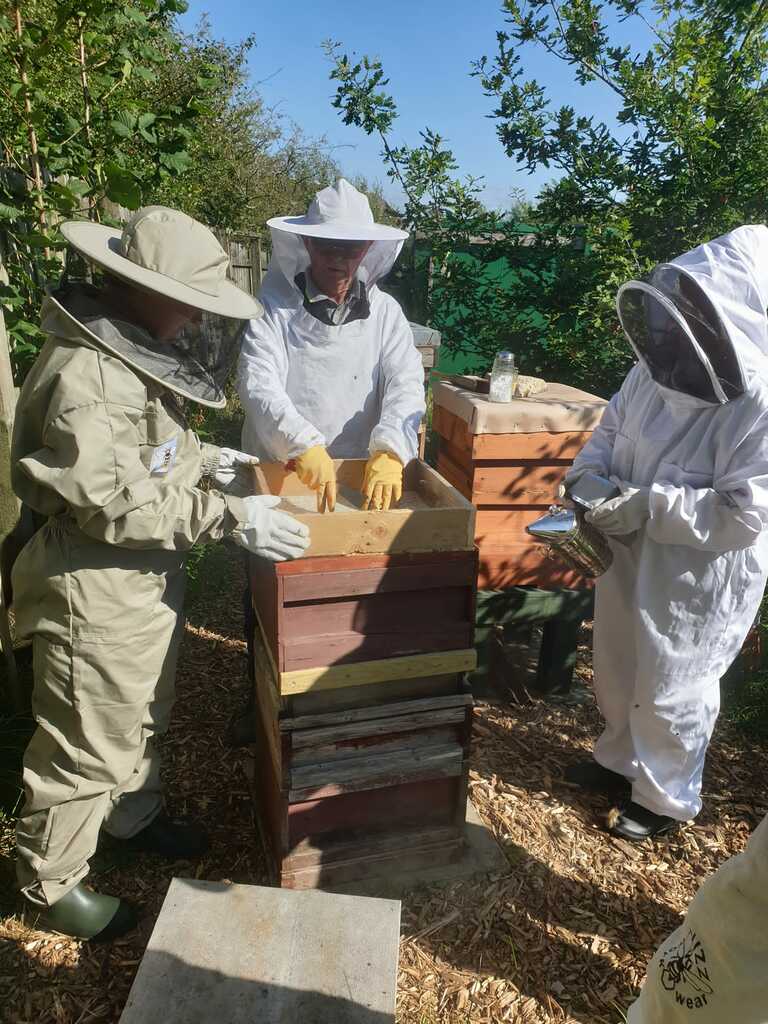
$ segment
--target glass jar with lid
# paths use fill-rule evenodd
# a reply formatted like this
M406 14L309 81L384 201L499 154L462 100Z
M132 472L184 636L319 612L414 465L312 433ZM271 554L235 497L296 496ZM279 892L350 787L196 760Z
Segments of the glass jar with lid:
M502 403L512 401L516 393L519 372L515 364L514 353L504 350L496 355L490 377L489 399L493 402Z

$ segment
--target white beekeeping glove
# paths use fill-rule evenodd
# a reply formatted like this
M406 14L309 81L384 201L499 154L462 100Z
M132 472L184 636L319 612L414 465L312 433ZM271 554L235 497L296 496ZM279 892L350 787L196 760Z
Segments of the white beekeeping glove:
M258 465L259 461L257 457L240 451L227 448L221 448L218 466L211 476L218 489L227 490L237 481L241 488L246 488L249 482L248 477L249 467Z
M292 516L275 508L280 502L278 495L248 496L242 499L246 508L246 521L242 527L231 534L232 539L251 553L273 561L282 561L299 557L309 547L310 539L308 528Z

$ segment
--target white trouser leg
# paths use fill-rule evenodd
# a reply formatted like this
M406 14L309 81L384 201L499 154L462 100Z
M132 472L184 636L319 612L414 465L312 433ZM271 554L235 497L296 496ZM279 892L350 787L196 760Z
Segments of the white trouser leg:
M701 809L701 784L706 752L718 716L720 700L719 682L718 678L664 680L657 676L647 679L639 672L630 719L633 740L638 759L638 770L633 785L633 800L650 810L683 821L695 817Z
M613 544L614 561L608 572L597 581L593 645L594 687L599 708L605 720L605 727L594 748L594 759L604 767L631 778L637 773L637 763L630 725L630 712L635 681L636 661L634 622L636 612L632 606L636 568L632 550L620 544Z

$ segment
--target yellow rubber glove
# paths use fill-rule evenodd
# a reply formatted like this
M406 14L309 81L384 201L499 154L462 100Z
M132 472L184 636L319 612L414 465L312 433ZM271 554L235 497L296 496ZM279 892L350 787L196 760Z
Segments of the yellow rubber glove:
M318 445L308 449L294 460L296 473L301 483L317 492L317 512L334 511L336 499L336 487L335 466L325 447Z
M380 451L373 454L367 461L363 485L364 509L388 510L392 504L397 504L402 496L403 463L392 453L385 451Z

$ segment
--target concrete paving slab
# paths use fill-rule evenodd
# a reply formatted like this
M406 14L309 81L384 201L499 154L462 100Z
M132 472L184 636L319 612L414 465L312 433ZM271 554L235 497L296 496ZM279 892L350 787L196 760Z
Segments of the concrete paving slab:
M342 1024L394 1024L395 1003L400 917L400 902L309 890L301 891L173 878L119 1024Z

